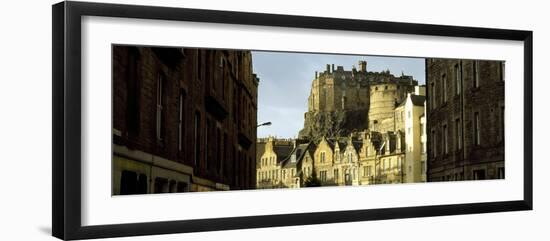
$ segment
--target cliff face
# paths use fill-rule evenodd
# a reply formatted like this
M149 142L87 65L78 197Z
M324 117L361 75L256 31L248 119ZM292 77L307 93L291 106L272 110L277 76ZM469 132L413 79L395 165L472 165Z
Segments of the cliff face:
M304 118L304 128L299 133L299 138L314 140L318 140L324 136L328 138L335 138L341 136L347 136L352 132L367 129L368 121L368 109L360 109L358 110L346 110L326 112L306 112Z

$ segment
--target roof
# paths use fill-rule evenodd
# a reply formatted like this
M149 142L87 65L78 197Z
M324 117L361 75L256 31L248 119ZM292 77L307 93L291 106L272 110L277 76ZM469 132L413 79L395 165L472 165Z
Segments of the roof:
M414 105L419 106L423 106L425 101L425 96L416 95L412 95L411 93L410 98L411 96L411 100L413 104Z
M423 106L425 101L425 96L410 94L410 97L413 105L418 106ZM396 107L400 107L405 105L407 101L407 98L406 98L398 104L397 103Z
M290 155L284 160L286 162L282 165L286 168L289 167L295 167L304 157L307 151L309 150L311 151L315 149L315 145L311 142L309 143L305 143L297 145L292 151ZM296 159L295 163L291 161L294 154Z
M288 157L289 157L293 149L293 146L291 145L274 145L273 150L274 148L274 151L277 155L277 161L278 163L283 161Z
M331 149L332 150L334 150L335 144L333 140L330 140L325 138L325 139L327 143Z
M355 151L358 152L360 151L360 146L361 148L362 142L360 141L352 141L352 144ZM342 147L341 151L345 151L347 149L348 145L349 142L346 142Z
M362 145L362 142L360 141L353 141L352 143L354 147L355 151L359 152Z
M336 141L335 139L334 143L334 147L333 149L337 148L336 147L337 144L340 150L341 150L345 149L346 143L347 142L341 141Z

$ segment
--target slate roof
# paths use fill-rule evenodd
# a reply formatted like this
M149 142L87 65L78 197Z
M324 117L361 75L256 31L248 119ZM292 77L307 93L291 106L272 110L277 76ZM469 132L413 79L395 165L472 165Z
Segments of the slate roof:
M293 149L293 146L291 145L274 145L273 150L274 148L274 151L277 155L277 162L279 163L283 161L289 157Z
M328 144L332 151L333 149L334 151L335 144L333 140L326 139L326 140Z
M360 150L360 146L361 148L362 142L360 141L352 141L353 148L354 148L356 152L359 152ZM342 152L346 150L347 147L349 142L346 142L343 146L342 144L341 150Z
M410 96L412 101L413 105L418 106L423 106L425 101L425 96L411 94ZM405 98L402 102L395 106L398 107L403 106L407 102L407 98Z
M425 96L415 95L411 95L411 100L413 104L414 105L419 106L423 106L425 101Z
M294 167L299 163L301 162L305 155L308 150L312 152L314 151L315 147L315 146L311 141L310 143L306 143L297 145L292 151L290 155L284 160L285 162L283 165L284 168L290 167ZM296 155L296 161L292 163L292 155Z

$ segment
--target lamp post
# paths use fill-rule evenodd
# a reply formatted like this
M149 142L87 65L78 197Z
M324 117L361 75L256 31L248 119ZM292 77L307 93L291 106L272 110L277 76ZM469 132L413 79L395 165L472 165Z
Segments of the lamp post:
M257 127L265 126L269 126L273 123L269 122L263 122L265 123L258 124Z

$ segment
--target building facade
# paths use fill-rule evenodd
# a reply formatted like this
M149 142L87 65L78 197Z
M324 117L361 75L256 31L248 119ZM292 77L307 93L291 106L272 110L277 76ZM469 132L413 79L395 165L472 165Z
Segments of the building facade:
M283 182L286 178L286 174L284 178L283 177L282 172L284 161L290 157L290 155L294 148L294 142L291 140L278 140L270 136L269 138L260 140L259 138L257 145L263 145L263 153L258 153L259 159L257 163L257 179L256 188L260 189L275 188L281 188L286 186ZM295 169L293 173L289 173L288 177L293 177L296 173Z
M252 73L252 59L250 51L234 51L207 49L113 46L113 154L112 195L221 190L248 189L256 187L256 124L258 78Z
M444 181L490 179L497 179L504 178L504 93L504 61L463 60L447 59L426 59L428 92L427 116L428 146L428 181Z
M420 95L411 94L409 93L406 99L401 106L402 106L404 110L401 114L404 120L404 126L402 130L405 138L405 145L404 149L406 153L404 170L405 174L405 182L409 183L416 182L426 182L426 149L422 140L423 136L425 139L425 120L424 116L425 106L425 97Z
M323 74L315 73L308 101L308 111L305 115L304 129L309 133L317 131L314 127L323 126L324 122L318 122L314 117L321 116L320 120L335 123L327 113L335 113L338 117L341 112L344 118L357 120L336 126L347 130L321 133L320 138L315 138L316 135L306 135L302 138L309 139L308 150L303 158L293 159L291 154L288 159L293 161L282 161L272 168L279 170L280 175L298 173L279 187L294 187L307 186L309 178L314 177L320 186L333 186L383 184L426 181L426 168L425 115L425 86L421 86L410 76L395 77L388 72L367 72L367 62L359 61L359 70L354 68L350 71L345 71L341 65L334 69L334 65L327 65ZM298 144L291 153L297 152ZM363 116L355 119L356 114ZM358 119L364 123L356 123ZM285 172L285 166L290 168ZM270 155L266 149L266 155ZM262 169L262 173L268 170Z

